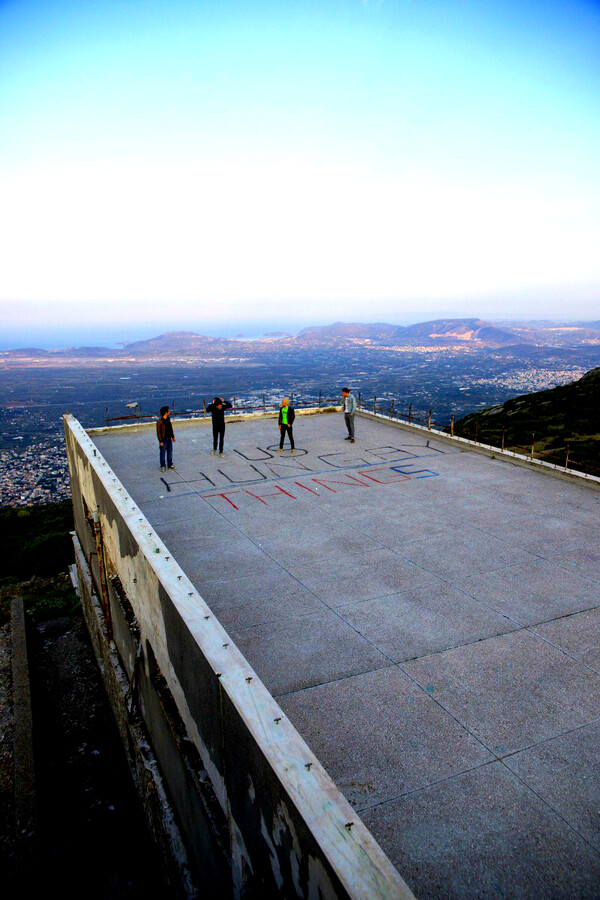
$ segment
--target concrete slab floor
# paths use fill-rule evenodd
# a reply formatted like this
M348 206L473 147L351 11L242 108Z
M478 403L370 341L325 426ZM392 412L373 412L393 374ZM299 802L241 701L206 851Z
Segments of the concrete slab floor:
M600 674L600 608L595 608L576 614L564 616L531 629L536 634L595 671Z
M426 788L409 793L399 799L362 811L361 817L420 898L446 898L450 900L481 900L489 898L516 898L520 900L598 898L600 882L600 857L596 850L550 806L500 762L494 762Z
M356 419L356 444L347 443L341 415L298 416L294 425L297 453L277 454L278 430L273 417L227 424L224 457L212 457L210 420L175 425L175 471L159 472L157 442L153 430L117 430L93 436L97 446L225 627L380 842L418 897L600 897L600 772L597 767L600 711L600 561L597 536L600 495L586 488L467 451L379 421Z
M473 575L457 580L460 588L481 603L489 606L523 626L532 625L600 606L600 580L568 570L548 560L539 558L494 572Z
M508 757L504 761L509 768L598 850L600 850L600 811L597 793L597 785L600 778L600 721L579 728Z
M402 668L473 734L477 736L500 757L594 720L600 716L599 676L587 667L567 656L558 649L523 629L402 664Z

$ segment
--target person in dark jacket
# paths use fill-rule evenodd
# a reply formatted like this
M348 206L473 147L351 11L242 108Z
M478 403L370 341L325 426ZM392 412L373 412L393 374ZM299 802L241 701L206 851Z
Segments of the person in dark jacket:
M173 444L176 440L170 418L170 409L167 405L160 408L160 416L157 421L156 427L160 450L160 463L161 471L165 472L165 454L166 456L166 464L169 469L175 469L173 462Z
M286 431L288 433L290 440L292 454L295 454L295 447L293 433L293 424L295 417L295 412L293 407L289 405L289 399L284 397L279 411L278 424L280 431L280 444L277 453L282 453Z
M214 397L212 402L207 406L206 411L211 413L212 418L213 440L213 445L212 456L216 455L217 449L219 443L219 456L224 456L224 450L225 418L224 414L225 410L232 409L232 404L223 398Z

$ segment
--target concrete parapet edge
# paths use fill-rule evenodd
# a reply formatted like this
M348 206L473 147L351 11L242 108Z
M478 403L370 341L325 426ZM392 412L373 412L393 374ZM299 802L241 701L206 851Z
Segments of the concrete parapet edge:
M450 435L437 429L429 429L425 426L406 422L384 414L361 409L356 413L361 417L382 421L400 429L427 435L431 438L482 454L489 457L502 459L527 468L531 468L566 481L574 482L600 492L600 477L566 468L550 463L489 445L483 444L455 435Z
M86 433L91 436L98 434L104 434L122 430L130 434L138 431L153 430L156 426L156 420L148 422L136 422L120 425L102 426L86 429ZM225 420L226 424L247 421L278 418L278 410L265 411L267 412L231 414L226 416ZM212 421L210 414L206 417L198 415L194 417L178 417L172 420L177 427L183 427L203 425L211 425ZM311 407L303 409L295 409L296 416L325 414L339 412L341 407L337 406L328 406L326 407Z
M279 889L273 896L291 896L292 885L283 882L281 872L291 872L295 896L371 900L408 900L414 896L392 864L225 631L96 448L90 436L107 429L93 429L88 434L71 414L64 417L71 481L91 509L99 507L98 498L109 508L99 510L108 553L121 562L119 576L135 607L144 640L150 642L190 738L196 746L229 823L235 897L245 896L247 873L262 869ZM204 680L203 708L209 716L212 702L221 718L215 724L214 747L206 724L195 717L189 683ZM179 633L181 660L173 660L167 632ZM240 773L232 769L232 751L244 755L249 771ZM187 669L196 653L201 667L192 679ZM301 411L304 415L337 411L338 407ZM251 811L255 822L235 818L239 811ZM226 746L228 728L230 737L240 742L235 748ZM261 413L251 418L273 417L277 413ZM154 427L136 424L125 428Z

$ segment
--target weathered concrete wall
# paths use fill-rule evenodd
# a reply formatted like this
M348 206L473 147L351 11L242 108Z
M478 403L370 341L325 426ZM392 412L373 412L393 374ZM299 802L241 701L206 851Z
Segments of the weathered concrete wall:
M246 661L102 457L81 425L72 416L65 416L65 432L80 550L78 564L94 646L104 670L124 741L151 817L159 818L161 803L155 803L143 753L131 743L143 744L146 734L175 816L161 845L181 859L180 891L210 897L278 898L409 898L411 892ZM96 534L89 518L96 511L98 520Z
M87 625L128 760L146 815L147 822L161 860L163 872L174 897L200 897L189 863L188 854L180 833L155 754L149 742L147 730L135 705L131 703L131 681L127 676L115 642L109 641L102 609L82 546L75 532L73 536L78 579L78 588Z

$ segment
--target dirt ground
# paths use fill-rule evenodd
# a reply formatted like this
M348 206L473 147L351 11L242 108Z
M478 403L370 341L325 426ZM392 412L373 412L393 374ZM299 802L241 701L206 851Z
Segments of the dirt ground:
M168 890L154 864L154 855L138 800L81 613L40 622L31 630L28 643L31 676L38 815L38 850L35 869L41 887L62 897L115 898L168 897ZM24 885L14 884L14 820L12 754L11 640L9 624L0 630L0 865L16 896Z
M14 853L14 814L13 781L13 717L11 663L11 634L10 625L4 625L0 630L0 870L12 880Z

